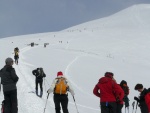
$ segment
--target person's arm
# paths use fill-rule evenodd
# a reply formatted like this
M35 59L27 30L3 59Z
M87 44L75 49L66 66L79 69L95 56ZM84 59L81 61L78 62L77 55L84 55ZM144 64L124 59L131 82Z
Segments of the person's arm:
M2 75L2 68L0 71L0 78Z
M12 68L11 71L11 75L14 82L16 82L20 79L19 78L16 73L14 68Z
M66 80L68 86L68 90L71 94L73 97L75 94L73 88L69 80Z
M32 74L36 76L37 71L36 73L37 70L34 70L33 69Z
M99 88L96 84L93 90L93 94L97 96L98 97L100 97Z
M48 93L50 94L51 93L54 91L55 85L57 80L56 79L54 80L53 81L50 87L47 92Z
M43 71L43 77L46 77L46 75Z
M119 100L122 101L124 97L124 92L120 85L118 85L116 86L118 91L117 90L117 94L118 92L117 97L119 97Z

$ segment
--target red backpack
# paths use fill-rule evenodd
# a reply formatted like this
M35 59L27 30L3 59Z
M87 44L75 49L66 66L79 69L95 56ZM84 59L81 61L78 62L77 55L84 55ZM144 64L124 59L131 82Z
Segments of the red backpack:
M146 94L145 97L145 101L149 110L150 110L150 92Z

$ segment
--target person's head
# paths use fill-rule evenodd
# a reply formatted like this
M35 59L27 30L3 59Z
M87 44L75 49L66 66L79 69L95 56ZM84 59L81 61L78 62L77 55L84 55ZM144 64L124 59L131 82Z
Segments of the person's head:
M134 89L140 92L144 91L143 90L143 85L141 84L136 84L135 88Z
M63 76L63 74L60 70L57 74L57 78L59 76Z
M125 87L127 86L127 82L124 80L123 79L120 83L120 86Z
M113 78L114 74L111 72L106 72L104 76L106 77Z
M5 61L6 65L12 66L14 62L12 58L8 57Z

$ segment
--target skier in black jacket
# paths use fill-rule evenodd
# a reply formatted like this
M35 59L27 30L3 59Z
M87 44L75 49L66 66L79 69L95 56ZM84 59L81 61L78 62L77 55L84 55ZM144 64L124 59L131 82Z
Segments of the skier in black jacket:
M36 79L35 82L36 86L35 84L36 88L35 86L36 91L36 95L40 97L42 97L43 93L43 77L46 77L45 72L44 74L43 68L38 68L32 71L33 75L35 75ZM40 90L41 88L40 95L38 95L38 94L38 83L40 86Z
M18 113L18 109L17 96L17 89L16 84L19 78L18 77L16 74L15 70L12 66L14 62L12 58L7 58L5 61L6 64L0 71L1 82L3 86L3 90L5 102L5 106L4 113Z
M141 113L150 113L150 99L149 95L150 95L149 89L143 88L143 85L142 84L138 84L135 86L135 90L139 91L140 93L139 97L136 97L135 95L134 100L136 100L139 104L139 106L141 110Z

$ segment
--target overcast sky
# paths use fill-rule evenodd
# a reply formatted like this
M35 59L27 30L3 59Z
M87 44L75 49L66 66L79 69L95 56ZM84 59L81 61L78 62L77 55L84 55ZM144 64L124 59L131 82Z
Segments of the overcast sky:
M112 14L117 12L134 4L141 3L150 3L150 0L0 0L0 38L11 36L29 34L45 32L59 31L78 24L92 20L101 18Z

